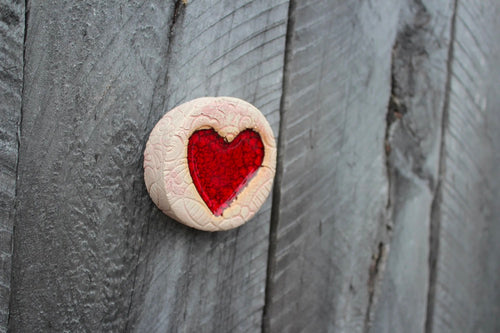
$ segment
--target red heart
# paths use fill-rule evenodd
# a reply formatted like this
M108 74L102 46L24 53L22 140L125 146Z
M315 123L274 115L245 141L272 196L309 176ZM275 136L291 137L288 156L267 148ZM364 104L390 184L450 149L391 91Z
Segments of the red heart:
M263 143L259 134L251 129L244 130L229 143L213 129L205 129L194 132L189 139L187 156L190 173L197 191L215 216L220 216L225 209L248 182L262 164L264 153Z

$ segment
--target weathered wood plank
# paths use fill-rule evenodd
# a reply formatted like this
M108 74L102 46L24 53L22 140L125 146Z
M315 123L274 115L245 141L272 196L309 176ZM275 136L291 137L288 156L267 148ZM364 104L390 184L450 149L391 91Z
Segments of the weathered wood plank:
M24 112L19 168L19 204L16 221L11 327L12 331L173 331L254 331L261 327L269 227L270 203L248 224L234 231L212 234L196 231L173 222L156 209L146 193L142 175L142 154L147 137L155 122L170 108L186 100L204 95L231 95L246 99L262 109L276 130L278 125L287 7L286 1L191 1L185 6L183 2L149 1L124 4L118 1L88 1L60 2L53 1L32 1L27 37Z
M168 30L173 8L172 3L156 2L121 6L116 2L81 2L31 1L27 31L23 122L19 163L19 184L13 268L13 291L10 327L12 331L97 331L122 330L126 322L135 264L140 245L142 224L151 211L142 189L141 164L141 151L146 134L153 121L147 118L155 79L165 72L164 54L168 46Z
M24 10L24 3L10 0L0 0L0 332L5 332L7 328L10 288L12 245L13 216L15 201L17 160L18 156L18 130L21 112L21 103L23 68Z
M375 5L365 2L327 1L294 1L291 10L284 93L276 200L276 209L273 213L273 235L276 246L271 250L268 288L264 327L268 332L358 332L363 330L380 261L384 259L385 246L379 244L385 231L386 209L388 197L388 186L384 146L387 106L390 94L390 76L391 52L395 36L399 6L398 1L380 1Z
M437 230L437 242L433 249L436 261L435 272L430 299L428 326L430 332L500 332L500 222L500 209L498 202L500 195L500 153L499 149L500 135L500 86L497 81L500 76L500 23L498 19L500 12L500 4L496 1L459 1L456 8L455 36L452 52L449 105L445 122L442 153L441 184L432 218Z
M166 228L163 221L151 223L140 258L140 266L131 314L134 328L137 332L165 331L208 332L254 332L260 330L264 303L271 200L269 200L254 219L239 229L214 235L198 232L182 233L183 237L171 235L172 228ZM245 1L228 2L212 1L190 2L176 24L172 47L173 55L169 68L170 83L167 88L169 108L182 101L201 96L224 95L240 97L256 105L267 117L276 135L278 131L286 26L288 7L288 1Z
M392 214L392 236L386 269L381 287L380 294L377 298L371 332L425 332L429 278L429 245L431 208L439 176L439 162L441 143L441 128L444 103L447 92L447 68L451 31L451 20L453 12L453 1L427 1L409 0L401 8L398 35L394 48L392 63L392 95L389 105L387 142L390 153L389 161L391 182L390 207Z

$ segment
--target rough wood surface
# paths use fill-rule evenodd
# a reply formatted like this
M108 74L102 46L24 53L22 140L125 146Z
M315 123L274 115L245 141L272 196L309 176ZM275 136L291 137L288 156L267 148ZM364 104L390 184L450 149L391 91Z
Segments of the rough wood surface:
M392 238L380 294L377 298L371 332L424 332L426 319L429 278L429 245L431 208L439 176L439 161L441 145L441 128L444 103L447 92L446 85L453 6L453 1L430 1L408 0L401 8L397 38L394 47L392 59L392 95L389 103L388 118L387 145L390 150L388 163L390 168L390 203Z
M243 98L260 108L277 132L288 4L284 1L194 1L189 3L164 1L129 2L88 0L61 3L56 1L31 1L27 35L25 91L19 170L19 204L16 217L13 293L10 328L18 332L53 331L127 331L150 332L179 331L209 331L218 332L253 331L260 329L264 296L270 212L270 199L254 219L241 228L229 232L210 234L187 228L165 217L148 198L143 181L142 155L147 137L155 122L172 107L191 98L207 95L229 95Z
M331 0L175 0L168 1L28 0L25 21L24 4L16 0L0 0L0 333L8 329L13 332L91 331L154 332L500 332L500 323L500 84L500 4L495 0L403 0L355 1ZM169 219L154 206L145 189L142 166L144 145L155 123L172 107L199 96L227 96L243 98L264 112L279 142L278 168L272 203L269 199L255 218L240 228L228 232L208 233L191 229ZM11 275L11 234L15 225Z
M10 0L0 0L0 332L5 332L7 328L10 289L13 219L15 201L17 170L18 146L18 131L21 112L21 106L23 62L24 16L24 3Z
M385 248L380 242L385 229L388 186L384 146L387 106L390 94L391 53L397 25L398 1L380 1L375 5L365 2L325 1L293 1L291 11L287 50L284 94L278 168L277 193L273 214L273 232L268 285L264 327L269 332L357 332L365 330L365 321L373 296L372 292L378 278L379 264L384 258Z
M500 75L500 6L497 1L467 1L457 0L452 56L450 66L449 101L444 120L444 133L441 154L441 178L432 217L437 239L432 249L435 263L429 300L428 332L500 332L500 211L499 201L500 185L499 150L500 134L500 86L498 82Z
M177 235L168 235L172 231L153 221L144 244L151 244L141 252L140 263L132 315L137 332L159 331L207 331L218 332L255 331L260 329L264 296L271 200L268 200L255 218L240 228L225 233L211 234L190 231ZM278 130L287 12L287 1L202 1L189 3L185 8L184 17L177 21L172 48L173 55L169 68L171 80L168 91L173 100L169 101L168 108L195 97L217 95L239 97L252 103L265 114L276 136ZM166 312L165 307L173 308Z

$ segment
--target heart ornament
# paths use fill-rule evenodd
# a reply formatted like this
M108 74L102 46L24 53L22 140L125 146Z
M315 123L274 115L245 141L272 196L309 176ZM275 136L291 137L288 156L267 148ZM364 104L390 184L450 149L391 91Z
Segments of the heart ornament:
M229 97L206 97L193 100L176 107L170 111L156 124L149 137L144 154L144 176L147 189L154 203L167 215L184 224L197 229L208 231L228 230L239 226L253 217L263 204L271 191L276 166L276 145L272 129L260 111L250 104L240 99Z

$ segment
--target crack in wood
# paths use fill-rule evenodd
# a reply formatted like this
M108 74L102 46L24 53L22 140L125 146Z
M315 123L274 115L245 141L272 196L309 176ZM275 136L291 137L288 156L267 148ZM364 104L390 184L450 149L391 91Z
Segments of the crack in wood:
M376 253L372 256L372 260L369 269L369 276L367 284L368 286L368 302L367 309L365 314L364 327L364 332L369 332L371 326L371 322L374 304L375 304L375 297L377 286L379 286L383 274L383 266L385 263L387 257L387 253L386 244L381 241L378 245Z
M16 225L16 219L18 207L19 179L19 160L21 145L22 127L24 108L24 104L25 82L24 78L26 69L26 46L30 7L29 0L25 0L24 5L24 31L22 48L23 46L22 62L21 95L21 105L19 111L19 117L17 125L17 131L16 135L17 145L17 151L15 165L15 177L14 200L14 205L11 217L13 221L11 239L11 262L14 251L14 244ZM8 296L8 313L6 327L8 328L11 321L11 306L13 299L13 295L11 291ZM13 275L11 269L10 280L10 286L13 286ZM20 22L18 17L15 23Z
M441 134L439 158L439 170L437 183L431 207L429 242L430 246L429 253L429 286L427 298L427 305L425 323L425 332L432 333L433 329L433 325L435 302L435 294L437 278L437 261L439 253L440 243L441 224L440 217L441 213L442 191L442 181L446 170L445 159L446 146L445 145L445 135L448 127L449 115L451 86L453 58L454 56L454 45L456 37L456 27L458 0L454 0L453 5L450 33L450 40L447 58L446 79L441 128Z
M385 210L385 227L382 238L385 241L390 242L393 225L392 217L394 189L393 190L394 167L391 163L390 157L391 153L390 137L392 127L395 121L401 119L406 112L406 106L398 97L398 84L394 73L395 67L395 57L397 45L397 39L393 46L391 54L391 86L389 99L386 116L386 126L384 138L384 146L386 174L388 186L387 200ZM386 246L384 241L380 241L377 248L377 253L373 254L368 276L367 287L368 285L368 302L366 309L364 323L364 332L369 332L371 325L371 321L373 316L375 293L377 286L381 280L381 267L387 256Z
M285 46L282 81L282 91L279 110L280 116L277 145L277 151L276 174L273 188L269 238L268 247L268 252L265 287L264 304L262 311L261 328L261 332L265 333L271 331L269 313L268 315L269 307L272 301L273 290L272 285L272 280L274 276L276 261L277 232L279 221L279 210L281 199L281 187L283 172L283 158L284 128L284 120L285 97L288 90L289 57L292 49L291 43L294 26L294 20L293 16L296 4L294 0L290 0L288 9L286 35L285 38Z

